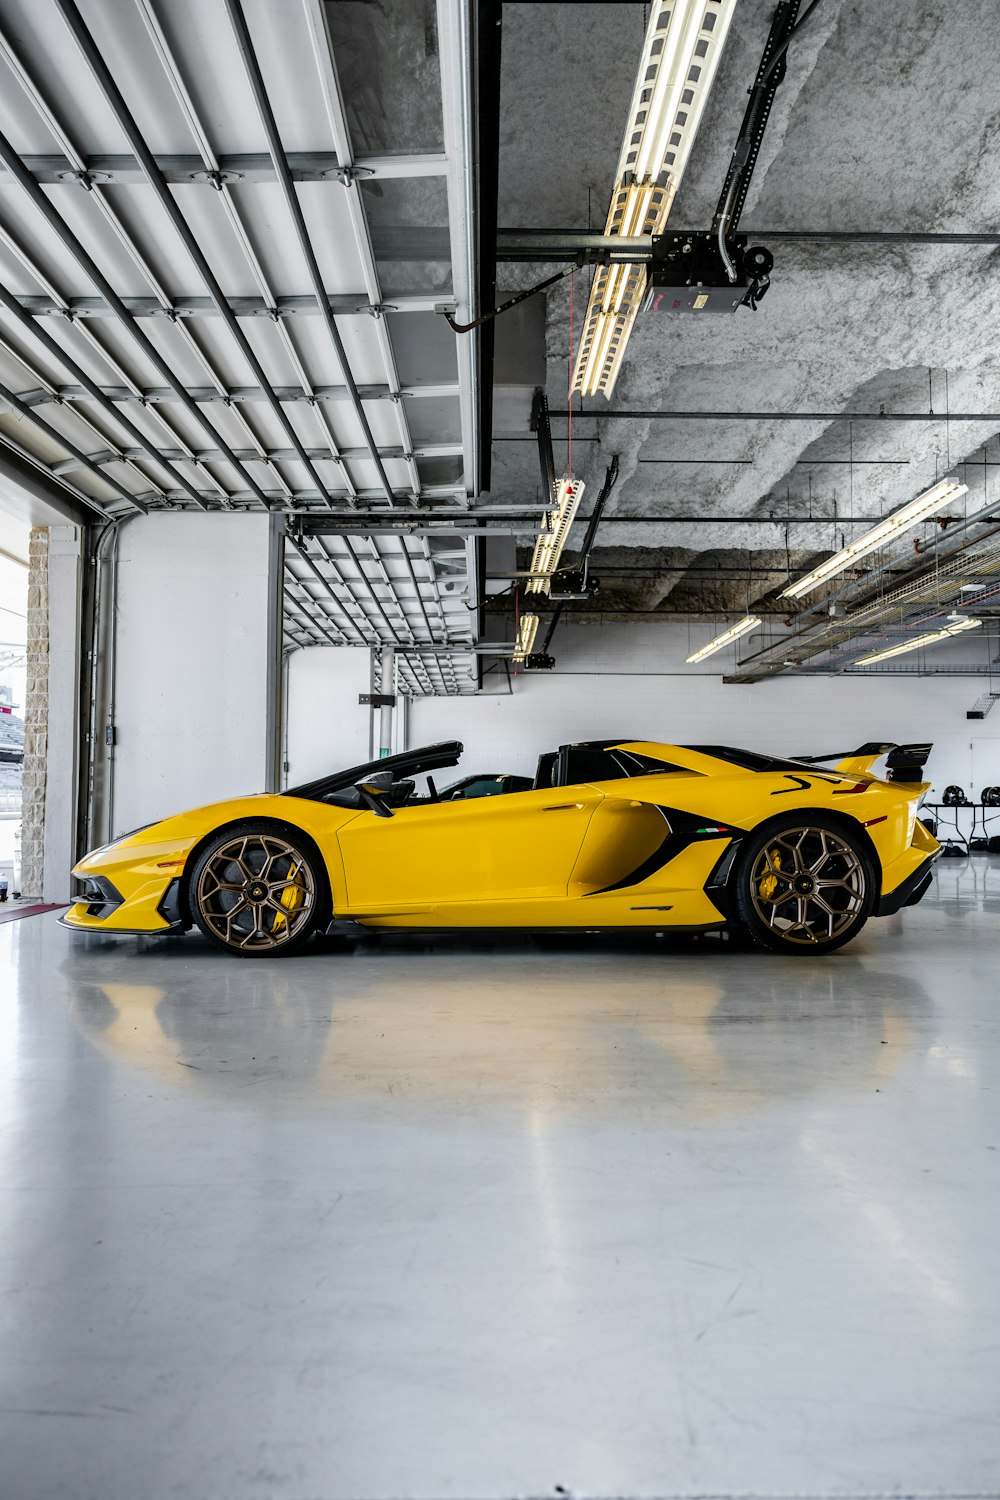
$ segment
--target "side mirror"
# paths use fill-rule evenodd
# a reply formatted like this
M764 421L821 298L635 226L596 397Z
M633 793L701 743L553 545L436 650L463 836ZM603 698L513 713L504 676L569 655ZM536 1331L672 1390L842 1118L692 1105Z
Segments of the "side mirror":
M393 816L392 810L384 799L391 791L393 781L392 772L387 770L372 773L354 785L363 804L378 816L388 818Z

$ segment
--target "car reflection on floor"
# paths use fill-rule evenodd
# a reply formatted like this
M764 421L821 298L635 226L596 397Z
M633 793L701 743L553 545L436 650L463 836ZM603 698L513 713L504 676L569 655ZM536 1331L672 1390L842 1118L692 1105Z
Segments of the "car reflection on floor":
M388 1092L417 1106L471 1097L499 1105L537 1093L554 1109L620 1110L642 1088L646 1106L704 1117L765 1106L777 1094L815 1092L862 1074L877 1078L894 1065L892 1043L906 1039L915 1020L925 1026L931 1002L920 986L862 956L842 955L832 967L727 952L719 939L681 948L644 937L623 942L551 937L541 949L530 939L493 934L485 945L467 937L378 939L344 952L233 968L201 942L147 944L141 953L102 943L97 951L76 948L64 966L73 1020L87 1040L114 1062L147 1071L172 1088L208 1090L237 1098L249 1084L277 1107L315 1101L377 1100ZM816 1041L833 1022L841 1043L832 1057Z

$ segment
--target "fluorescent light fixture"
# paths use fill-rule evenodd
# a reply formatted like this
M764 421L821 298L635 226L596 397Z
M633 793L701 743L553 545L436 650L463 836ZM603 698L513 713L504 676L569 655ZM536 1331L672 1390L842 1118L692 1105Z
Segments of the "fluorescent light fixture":
M526 592L550 594L551 577L555 572L579 506L585 486L582 481L562 477L555 484L555 507L546 513L545 522L536 540L530 569L531 575Z
M630 236L662 233L694 142L737 0L655 0L651 11L604 234ZM646 292L646 266L622 261L596 268L571 391L586 395L612 393L631 328Z
M517 636L514 647L513 658L514 662L523 662L528 655L532 652L539 625L540 616L527 612L519 617Z
M808 574L783 590L779 598L800 597L811 592L854 562L866 556L897 537L950 502L968 491L968 486L951 480L943 480L905 505Z
M955 617L952 624L938 631L923 634L917 637L905 640L891 647L876 652L857 660L854 665L858 666L874 664L977 628L981 627L983 620L967 617Z
M686 659L687 663L696 663L701 661L739 639L762 624L761 618L754 615L747 616L716 637Z

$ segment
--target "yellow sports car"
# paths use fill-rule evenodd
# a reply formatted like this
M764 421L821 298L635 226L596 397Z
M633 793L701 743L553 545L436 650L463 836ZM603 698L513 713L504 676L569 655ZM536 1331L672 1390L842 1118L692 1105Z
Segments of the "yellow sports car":
M788 953L817 954L834 950L856 935L870 915L887 915L923 897L940 847L916 817L930 745L867 744L845 756L782 759L720 746L677 746L623 739L564 745L540 758L534 782L499 774L466 779L460 796L439 793L430 773L457 764L463 746L451 741L361 765L280 794L249 796L184 813L127 834L86 856L73 871L85 888L61 921L76 931L108 933L179 933L196 924L210 941L239 956L262 957L295 952L313 934L345 921L368 928L665 929L700 931L729 926L744 930L758 945ZM887 780L874 777L870 767L887 754Z

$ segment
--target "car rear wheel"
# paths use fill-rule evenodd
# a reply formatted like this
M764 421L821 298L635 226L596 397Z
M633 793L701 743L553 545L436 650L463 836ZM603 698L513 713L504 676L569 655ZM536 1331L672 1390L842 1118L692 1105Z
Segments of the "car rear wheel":
M876 896L876 879L872 861L860 839L849 828L820 816L790 814L747 839L734 871L734 907L740 923L757 945L787 954L817 955L837 949L855 937L870 916Z
M320 926L327 904L325 876L308 844L289 830L278 831L269 825L248 823L220 832L201 853L191 875L188 892L191 914L204 935L228 952L244 957L272 957L296 952Z

